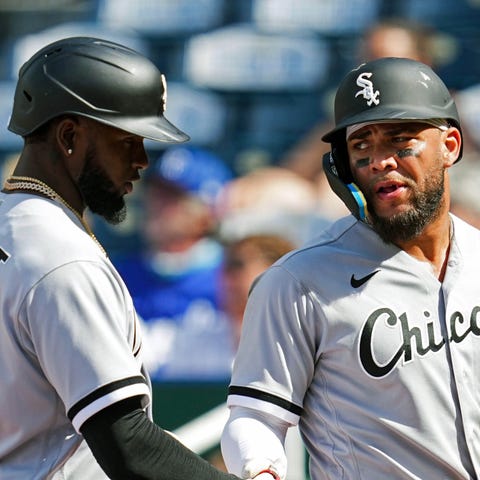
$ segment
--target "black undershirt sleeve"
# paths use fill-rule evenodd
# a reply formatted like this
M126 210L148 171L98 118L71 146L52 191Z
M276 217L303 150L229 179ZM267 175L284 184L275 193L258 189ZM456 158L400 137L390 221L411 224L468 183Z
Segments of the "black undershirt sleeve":
M236 476L219 471L206 461L185 447L171 435L150 420L140 406L140 398L136 397L116 403L101 411L86 421L81 428L81 432L98 463L110 478L114 480L134 480L138 479L173 480L239 480Z

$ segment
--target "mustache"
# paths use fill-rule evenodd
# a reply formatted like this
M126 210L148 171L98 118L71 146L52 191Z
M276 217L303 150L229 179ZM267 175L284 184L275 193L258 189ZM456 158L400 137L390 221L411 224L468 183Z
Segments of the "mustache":
M367 184L366 189L368 193L375 193L376 187L379 183L386 182L393 182L405 184L406 186L411 188L415 188L415 182L410 178L398 173L397 171L393 173L388 173L380 177L373 179Z

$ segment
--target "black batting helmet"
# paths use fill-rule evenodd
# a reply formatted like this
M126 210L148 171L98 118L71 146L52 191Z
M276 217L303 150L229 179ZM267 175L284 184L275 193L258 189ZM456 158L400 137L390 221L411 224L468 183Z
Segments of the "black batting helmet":
M352 182L346 149L346 127L365 122L371 123L388 120L413 120L444 119L461 131L459 117L454 100L443 81L430 67L420 62L405 58L381 58L363 64L349 72L341 83L336 93L334 106L335 116L335 127L323 136L323 140L332 144L332 155L339 177L346 183ZM457 162L461 157L461 150Z
M152 62L134 50L106 40L88 37L70 37L51 43L32 56L20 69L14 99L13 109L8 128L13 132L22 136L28 135L48 121L62 114L75 114L91 118L97 121L155 141L171 143L180 143L188 140L189 136L177 128L164 117L166 98L166 79Z

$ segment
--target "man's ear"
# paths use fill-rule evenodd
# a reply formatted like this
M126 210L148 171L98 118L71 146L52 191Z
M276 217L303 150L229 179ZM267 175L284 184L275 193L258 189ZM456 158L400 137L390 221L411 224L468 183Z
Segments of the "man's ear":
M76 135L77 131L78 123L75 118L71 117L65 117L60 120L57 125L56 130L56 141L62 154L66 157L70 156L74 152L75 146Z
M444 167L448 168L454 164L459 158L461 150L462 144L462 137L460 132L457 128L452 126L447 129L444 133L443 131L444 139L443 143L444 155Z

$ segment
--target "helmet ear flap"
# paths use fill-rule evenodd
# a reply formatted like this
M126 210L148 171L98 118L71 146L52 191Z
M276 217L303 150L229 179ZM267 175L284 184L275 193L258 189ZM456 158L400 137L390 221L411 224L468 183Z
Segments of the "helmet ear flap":
M340 141L332 141L332 145L331 156L338 174L338 177L345 183L349 183L353 182L353 179L349 165L349 160L347 147L345 141Z
M357 219L361 220L365 220L368 213L366 200L363 194L354 182L346 159L347 157L343 156L343 161L338 158L339 153L338 149L332 149L332 152L327 152L323 157L323 168L328 182L334 193L338 196ZM334 154L337 156L335 160Z

